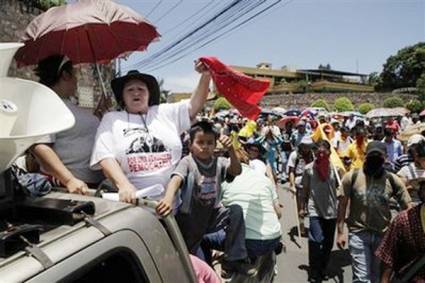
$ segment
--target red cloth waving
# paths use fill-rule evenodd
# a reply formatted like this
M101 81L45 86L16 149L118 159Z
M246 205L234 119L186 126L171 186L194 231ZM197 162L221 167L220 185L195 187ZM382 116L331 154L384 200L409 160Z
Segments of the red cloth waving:
M204 63L209 69L213 80L219 93L225 97L242 115L254 121L261 111L260 107L257 104L268 89L269 85L268 81L257 80L234 70L225 65L216 58L214 57L201 57L200 61Z

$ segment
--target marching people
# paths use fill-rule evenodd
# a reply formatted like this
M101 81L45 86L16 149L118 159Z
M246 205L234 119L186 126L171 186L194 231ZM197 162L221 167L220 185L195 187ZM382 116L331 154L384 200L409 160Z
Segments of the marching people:
M343 177L339 200L337 224L337 245L342 249L345 245L347 236L344 230L344 226L348 203L350 203L349 214L347 220L347 224L349 232L348 239L348 244L350 253L352 260L353 282L378 282L380 275L380 263L378 259L374 254L379 244L383 234L390 224L391 216L389 201L391 197L395 197L403 209L411 207L411 199L402 181L394 174L386 171L384 167L385 160L387 153L385 144L379 141L372 141L367 145L366 154L366 158L362 168L353 170L349 172Z
M309 219L308 244L308 249L310 273L309 276L310 282L320 282L326 278L326 271L334 241L337 215L337 197L338 177L335 175L340 173L335 171L329 159L331 151L331 147L328 141L321 140L315 143L315 157L314 161L305 167L302 179L302 186L304 194L304 201L301 202L300 211L301 216L308 215Z
M304 200L303 198L302 183L302 176L307 165L308 164L313 161L313 154L312 150L313 142L310 137L306 136L301 141L297 149L290 154L288 162L288 168L289 188L291 192L295 194L296 200L297 202L298 214L300 225L300 231L301 235L305 235L304 219L304 215L300 214L300 209Z
M382 272L381 283L390 283L393 278L403 279L407 282L424 282L425 278L425 186L425 178L417 178L417 185L413 190L417 190L420 201L418 205L411 209L400 212L393 220L385 234L375 254L383 263L383 268ZM404 277L411 273L409 278Z
M416 135L409 137L408 145L409 151L412 157L412 161L405 166L401 168L397 174L405 183L408 190L411 194L414 203L418 204L420 201L418 194L419 181L425 180L425 138L421 135Z

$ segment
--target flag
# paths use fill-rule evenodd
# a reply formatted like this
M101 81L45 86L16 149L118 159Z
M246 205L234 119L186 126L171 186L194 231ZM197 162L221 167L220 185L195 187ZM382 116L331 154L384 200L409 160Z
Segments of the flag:
M242 116L246 117L254 121L260 113L262 109L257 105L269 87L269 81L257 80L252 78L242 73L235 71L224 64L214 57L201 57L200 60L202 62L208 67L217 90L223 96L237 109L238 109Z

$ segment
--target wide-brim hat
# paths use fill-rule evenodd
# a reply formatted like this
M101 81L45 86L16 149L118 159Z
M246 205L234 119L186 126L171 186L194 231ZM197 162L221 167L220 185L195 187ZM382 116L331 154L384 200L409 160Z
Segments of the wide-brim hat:
M123 89L126 83L131 80L139 80L145 83L149 91L149 95L148 106L159 105L160 101L160 90L158 82L154 76L140 72L136 70L131 70L124 76L116 78L111 81L111 87L115 96L116 100L119 104L123 104Z

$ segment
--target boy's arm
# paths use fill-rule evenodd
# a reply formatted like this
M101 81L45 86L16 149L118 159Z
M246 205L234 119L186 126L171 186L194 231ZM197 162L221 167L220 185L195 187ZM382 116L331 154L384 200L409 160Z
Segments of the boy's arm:
M230 138L226 136L221 136L219 140L219 141L223 146L224 148L228 149L230 160L230 164L228 168L227 169L226 175L230 175L234 177L240 175L242 170L241 165L241 164L232 145L232 142Z
M156 208L157 213L162 216L165 216L169 214L172 210L174 199L176 193L180 188L183 181L182 177L178 175L173 175L167 185L166 192L164 198L160 200Z

